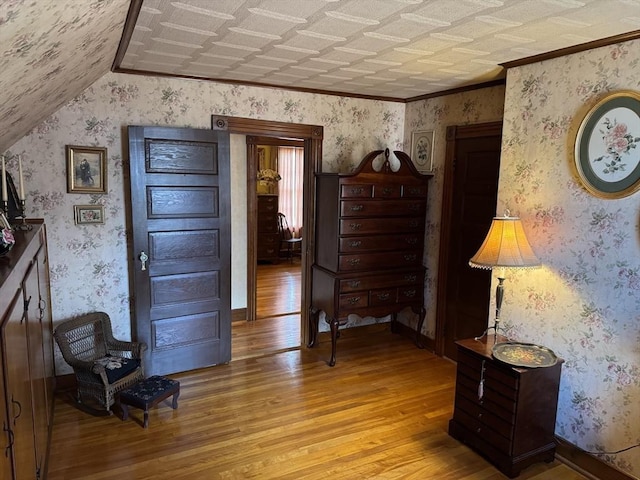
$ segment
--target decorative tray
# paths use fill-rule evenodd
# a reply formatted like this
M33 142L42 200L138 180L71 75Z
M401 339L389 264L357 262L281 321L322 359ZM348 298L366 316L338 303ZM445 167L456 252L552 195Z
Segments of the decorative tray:
M549 367L555 365L558 359L553 351L545 347L533 344L514 342L496 343L492 349L492 354L495 359L513 366L532 368Z

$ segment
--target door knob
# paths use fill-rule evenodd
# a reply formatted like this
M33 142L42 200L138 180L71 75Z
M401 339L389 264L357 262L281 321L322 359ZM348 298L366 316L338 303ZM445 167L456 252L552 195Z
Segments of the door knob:
M147 254L143 251L142 251L139 256L139 259L141 263L141 270L144 271L146 270L146 262L147 262L149 258Z

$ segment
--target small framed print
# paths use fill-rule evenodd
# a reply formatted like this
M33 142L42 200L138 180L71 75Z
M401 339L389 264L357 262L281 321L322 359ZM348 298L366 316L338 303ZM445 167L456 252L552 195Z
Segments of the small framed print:
M100 205L74 205L74 219L76 225L95 224L104 224L104 206Z
M412 133L412 141L411 158L418 171L424 173L433 171L433 161L434 139L434 131L430 130L431 131L416 131Z
M106 174L107 149L102 147L91 147L66 145L67 167L67 193L107 193Z

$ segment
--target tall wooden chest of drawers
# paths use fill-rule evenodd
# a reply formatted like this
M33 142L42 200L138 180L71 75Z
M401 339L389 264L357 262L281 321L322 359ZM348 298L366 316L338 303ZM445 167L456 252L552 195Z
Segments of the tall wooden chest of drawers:
M562 360L552 366L541 368L517 368L495 360L491 354L495 336L489 336L479 340L470 339L457 341L457 373L454 414L449 424L449 434L472 448L484 456L509 478L517 476L523 468L540 461L551 462L554 458L556 445L554 435L559 386ZM506 341L505 337L498 337L498 341Z
M257 228L258 243L257 246L257 260L272 262L278 261L280 244L280 235L278 229L278 195L273 195L266 194L262 195L258 195L258 202L257 211L258 215Z
M332 352L329 365L335 365L336 347L339 326L345 324L349 315L382 317L390 314L394 317L400 310L409 307L419 316L417 331L418 339L424 319L424 285L425 269L422 263L428 187L428 182L432 176L418 173L407 155L398 151L394 152L401 164L395 172L390 168L389 149L368 153L353 174L317 174L316 179L316 259L312 269L312 291L310 323L310 347L314 346L317 338L319 313L323 310L331 328ZM379 170L374 169L373 165L376 158L384 152L385 158Z

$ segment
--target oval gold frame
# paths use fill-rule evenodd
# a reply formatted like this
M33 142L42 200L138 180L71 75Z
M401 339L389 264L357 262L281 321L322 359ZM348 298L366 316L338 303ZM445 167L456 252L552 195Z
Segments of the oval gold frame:
M640 94L632 91L620 91L606 96L591 107L581 122L575 138L574 149L574 166L581 183L588 192L597 197L607 199L617 199L626 197L640 190L640 160L635 169L623 179L617 182L606 182L600 181L593 172L584 153L585 146L588 142L594 130L595 122L604 116L606 112L614 108L623 107L632 110L638 117L640 126ZM636 154L640 156L640 144ZM606 185L610 188L601 188ZM640 136L640 129L637 134Z

